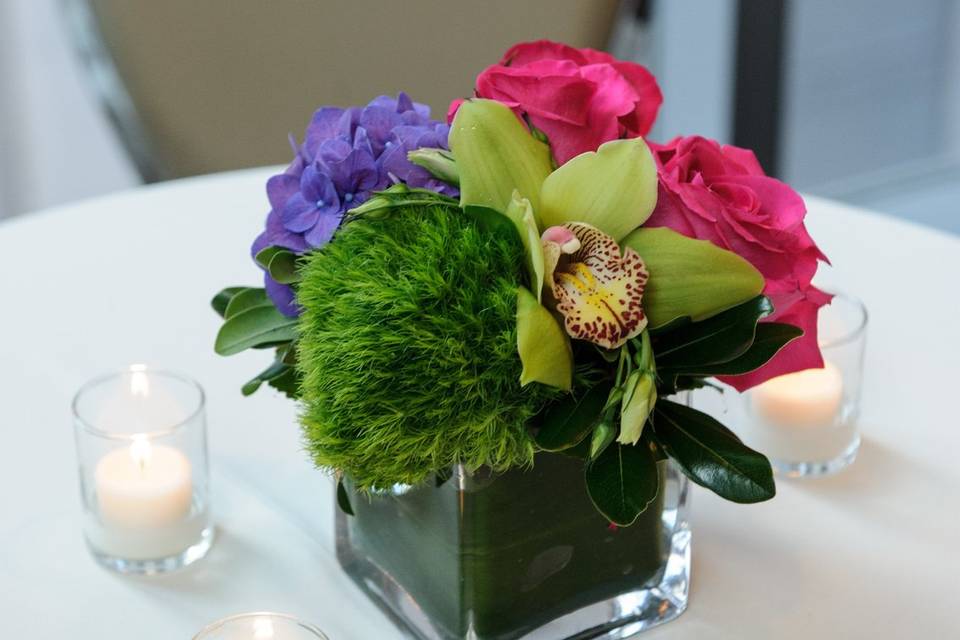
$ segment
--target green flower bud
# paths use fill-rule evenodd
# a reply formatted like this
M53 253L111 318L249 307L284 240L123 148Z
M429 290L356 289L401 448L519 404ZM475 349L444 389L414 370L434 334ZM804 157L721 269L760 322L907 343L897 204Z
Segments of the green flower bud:
M620 433L616 441L622 444L635 444L639 441L648 418L652 411L657 399L655 376L646 371L634 370L628 378L625 384L624 400L621 406L621 420Z
M459 185L459 170L451 152L442 149L432 148L420 148L408 152L407 156L410 162L427 170L432 176L449 184Z

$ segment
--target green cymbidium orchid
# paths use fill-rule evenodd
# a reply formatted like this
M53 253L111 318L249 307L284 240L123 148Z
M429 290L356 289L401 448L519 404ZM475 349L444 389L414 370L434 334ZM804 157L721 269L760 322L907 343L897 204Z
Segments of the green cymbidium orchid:
M654 160L644 141L639 138L609 141L596 151L581 154L553 171L548 146L536 139L510 109L496 101L476 99L462 104L453 123L449 139L455 167L447 168L460 177L461 205L482 205L504 213L514 224L526 250L530 289L524 312L517 315L520 336L537 336L537 348L549 354L534 357L532 349L520 347L524 384L533 381L569 389L570 380L558 381L558 372L572 371L572 366L556 366L571 354L568 335L614 350L649 326L655 328L682 317L700 321L752 298L765 288L763 276L743 258L708 242L691 239L670 230L641 228L655 208L658 182ZM563 316L564 331L548 306ZM533 313L528 303L531 298L543 312ZM637 379L637 385L645 389L653 383ZM542 305L544 288L548 291L547 307Z
M511 201L515 190L530 202L540 231L569 222L587 223L619 241L649 218L656 204L657 194L657 173L653 157L642 137L605 142L596 152L583 153L553 171L548 146L535 139L510 109L497 101L474 99L463 103L458 110L450 131L449 142L458 170L462 205L483 205L505 212Z
M535 139L509 108L496 101L476 99L461 104L448 137L459 175L462 206L481 205L499 210L514 222L526 250L531 291L520 291L518 310L519 351L524 368L523 385L533 381L569 389L571 378L559 379L561 373L572 377L572 359L569 339L554 316L541 304L543 288L548 285L557 302L557 310L564 316L567 334L613 349L640 332L646 323L639 301L647 275L639 256L631 249L622 256L617 242L642 224L651 214L656 203L657 179L654 159L642 138L606 142L595 152L583 153L553 171L548 146ZM578 236L577 244L564 246L539 236L548 228L576 222L570 229ZM553 274L563 255L578 252L563 262L561 272ZM579 232L589 237L589 247L583 247ZM529 342L535 335L537 344L536 354ZM531 298L540 309L530 307Z

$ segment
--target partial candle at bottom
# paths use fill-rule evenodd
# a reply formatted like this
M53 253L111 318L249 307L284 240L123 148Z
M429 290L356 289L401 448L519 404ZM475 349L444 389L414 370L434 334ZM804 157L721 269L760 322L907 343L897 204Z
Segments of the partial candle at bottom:
M255 612L235 615L217 621L207 626L196 635L193 640L330 640L327 636L316 626L289 615L269 612Z

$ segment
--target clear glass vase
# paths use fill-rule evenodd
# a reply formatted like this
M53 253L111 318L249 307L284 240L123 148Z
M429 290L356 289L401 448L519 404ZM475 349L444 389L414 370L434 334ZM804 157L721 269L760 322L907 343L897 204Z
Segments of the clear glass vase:
M482 470L472 473L461 467L453 468L451 478L438 486L398 487L374 496L356 494L345 482L354 516L336 510L337 553L341 566L392 619L414 637L424 640L474 639L485 640L587 638L621 639L679 616L687 605L690 564L690 534L686 520L687 479L669 463L661 463L661 490L657 499L631 527L615 528L598 514L585 491L582 460L567 455L540 453L532 469L495 474Z

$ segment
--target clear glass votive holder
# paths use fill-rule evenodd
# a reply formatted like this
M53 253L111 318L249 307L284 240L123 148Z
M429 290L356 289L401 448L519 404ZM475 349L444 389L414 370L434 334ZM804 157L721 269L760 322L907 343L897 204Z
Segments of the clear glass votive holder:
M329 640L327 636L317 627L288 615L268 612L254 612L231 616L210 624L194 636L193 640Z
M126 574L157 574L179 569L203 557L212 545L213 529L210 508L208 461L203 390L197 382L175 373L133 365L126 370L96 378L80 388L72 404L86 542L95 559L105 567Z
M836 294L831 303L821 308L818 318L818 339L825 365L823 369L811 369L774 378L759 385L745 394L746 418L740 434L747 443L768 456L775 470L790 477L818 476L833 473L846 467L855 459L861 441L856 419L859 415L868 314L863 303L850 295Z

